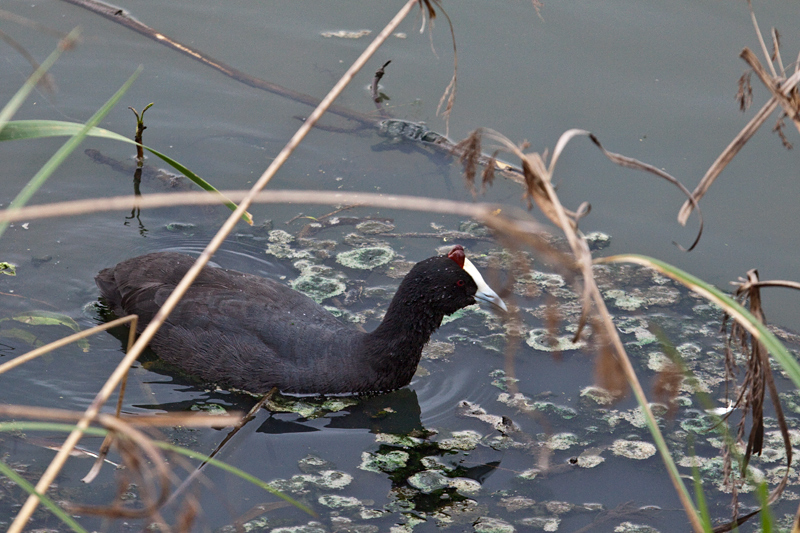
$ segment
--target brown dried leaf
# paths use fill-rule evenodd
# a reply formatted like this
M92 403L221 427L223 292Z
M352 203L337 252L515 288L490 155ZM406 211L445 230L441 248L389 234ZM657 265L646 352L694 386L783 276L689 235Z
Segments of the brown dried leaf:
M780 36L778 30L772 27L773 48L773 52L770 59L774 62L776 61L780 62ZM782 65L780 70L783 70Z
M485 192L488 186L492 186L494 181L495 175L495 169L497 165L497 156L500 150L495 150L487 163L484 167L484 170L482 174L482 193Z
M784 112L777 120L775 125L772 130L774 132L778 134L781 140L783 145L787 150L792 150L793 146L786 136L784 130L785 124L784 119L786 118L786 114Z
M773 96L735 137L717 158L692 192L694 203L688 200L682 205L678 215L679 224L685 224L693 209L722 171L768 118L778 105L778 99ZM800 106L796 105L797 100L789 96L796 90L796 86L800 79L800 70L781 83L781 93L789 98L795 109L800 109ZM793 117L796 112L792 112Z
M436 18L436 12L434 9L432 0L421 0L420 4L420 9L427 9L427 16L432 20Z
M747 445L741 468L743 473L753 453L760 455L763 447L764 432L763 409L765 393L768 389L775 412L777 421L783 438L787 459L787 466L785 474L781 481L770 494L768 502L772 503L780 497L788 481L789 468L792 458L792 449L787 426L777 390L769 363L769 356L765 347L748 333L736 322L731 327L728 343L735 342L738 347L747 357L747 367L741 389L734 406L742 409L742 417L738 427L738 437L740 441L744 436L748 414L751 420L751 426L747 441ZM748 271L746 280L741 280L735 292L736 299L742 304L749 301L749 310L761 323L766 323L761 302L760 285L757 269Z
M594 343L597 354L598 354L594 370L596 384L609 392L615 400L620 400L627 394L627 382L624 371L616 355L606 332L602 325L598 320L594 320L592 326L592 339Z
M677 406L676 399L680 391L680 387L683 381L684 375L680 367L674 361L669 361L661 371L659 372L653 385L653 395L656 400L668 406L667 416L672 420L677 411Z
M455 145L453 152L460 155L459 159L462 164L464 174L464 178L473 197L477 197L477 191L475 185L475 178L480 158L482 154L481 145L481 129L476 129L465 139Z
M738 90L735 98L739 103L740 110L743 112L747 110L752 103L753 96L751 82L751 78L752 72L748 71L741 76L738 82Z
M689 248L685 249L675 242L674 244L684 251L691 251L698 243L702 235L704 224L702 214L693 196L681 182L669 174L653 166L632 158L620 154L607 151L600 143L596 136L590 133L589 137L592 141L603 153L608 159L617 164L624 167L639 170L653 174L667 181L675 186L687 196L687 201L691 203L698 213L699 225L697 236Z
M548 332L548 340L551 341L551 346L556 344L560 325L562 321L562 318L558 307L558 303L552 295L548 295L545 310L544 325ZM559 350L553 352L553 357L556 361L560 361L562 356L562 352Z

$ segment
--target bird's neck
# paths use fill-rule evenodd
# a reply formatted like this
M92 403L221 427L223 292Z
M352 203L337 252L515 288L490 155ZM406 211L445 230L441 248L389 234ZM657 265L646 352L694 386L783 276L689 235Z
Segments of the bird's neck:
M405 386L412 378L424 347L433 332L440 326L443 316L400 296L393 299L380 325L364 337L367 358L370 365L376 369L381 368L380 374L396 376L393 388Z

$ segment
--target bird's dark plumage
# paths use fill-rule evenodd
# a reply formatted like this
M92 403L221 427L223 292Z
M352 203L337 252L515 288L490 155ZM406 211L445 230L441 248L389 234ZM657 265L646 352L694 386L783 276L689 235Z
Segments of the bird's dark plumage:
M475 302L476 295L504 308L502 301L485 284L469 261L465 268L450 256L428 258L416 264L402 282L380 325L372 333L363 333L339 321L312 299L276 281L234 271L205 267L184 297L152 340L151 347L160 358L203 380L256 393L263 393L275 387L285 392L304 393L350 393L387 391L408 385L416 369L423 347L445 316ZM193 263L194 257L164 251L133 258L98 273L96 282L111 309L119 316L138 314L140 330L147 325Z

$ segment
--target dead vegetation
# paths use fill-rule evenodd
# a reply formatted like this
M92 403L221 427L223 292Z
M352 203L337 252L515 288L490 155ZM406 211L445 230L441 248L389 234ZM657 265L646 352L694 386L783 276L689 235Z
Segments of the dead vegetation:
M618 399L630 389L651 420L650 403L630 361L593 275L595 261L580 227L580 220L591 211L587 202L571 210L562 205L552 183L557 162L570 140L586 135L611 162L660 177L681 190L687 197L678 217L683 225L692 211L698 210L698 234L686 251L696 248L702 234L703 223L698 204L717 176L779 105L782 111L775 128L785 146L791 147L781 124L788 117L800 131L800 99L796 87L800 72L787 77L780 54L778 32L772 31L773 54L768 54L761 38L767 70L748 48L741 55L762 83L771 91L772 97L710 167L693 193L668 173L632 158L605 150L595 135L581 129L567 130L556 143L552 153L534 153L491 130L481 128L453 148L463 165L467 188L476 196L493 184L501 151L517 158L524 187L522 199L529 209L535 207L566 236L566 248L553 247L540 224L523 210L506 206L452 202L425 198L312 191L288 191L260 192L352 76L417 2L410 0L311 116L250 191L225 191L226 196L241 202L162 309L135 343L132 339L126 356L84 414L15 406L0 406L0 415L13 418L42 419L73 423L77 426L35 488L44 494L84 431L92 425L103 427L110 435L102 449L107 450L113 445L126 467L120 478L120 489L109 504L98 508L71 503L69 512L117 518L147 517L166 530L189 531L198 513L198 502L188 493L176 524L170 527L158 513L179 481L145 428L175 424L204 426L235 425L240 417L198 416L120 417L107 415L99 411L119 385L124 389L124 375L185 290L234 227L243 211L253 202L347 204L468 215L490 227L496 240L510 251L532 250L565 276L582 300L582 314L574 341L588 334L596 356L595 371L597 383ZM743 410L734 441L725 451L727 471L732 472L737 455L735 445L747 441L738 469L742 474L730 482L742 484L750 457L762 451L764 403L768 391L786 444L787 474L770 495L769 504L777 500L786 485L792 458L791 442L769 363L769 354L759 335L732 313L723 319L725 326L732 317L727 368L734 399L733 406ZM0 221L79 215L104 210L218 202L202 192L105 199L102 205L95 199L1 212ZM679 477L657 423L649 427L694 530L699 533L705 528L690 496ZM800 287L794 282L761 282L753 269L737 288L735 296L763 324L764 316L759 289L765 286ZM659 374L652 396L670 406L685 373L676 362ZM513 379L515 354L519 347L522 318L512 311L506 353L506 374ZM48 351L91 334L118 325L114 322L67 338L0 367L0 374ZM15 519L9 531L21 531L39 501L33 494ZM134 508L122 499L123 488L133 483L140 487L141 500ZM740 101L745 109L752 97L749 74L740 79ZM735 384L736 352L746 355L743 383ZM735 484L732 522L715 529L724 532L751 516L738 517ZM560 324L559 311L554 306L545 323L554 336ZM433 4L425 1L422 12L430 21L437 15ZM524 273L529 267L519 254L514 262L515 273ZM450 87L445 116L449 114L455 94L455 73ZM490 157L484 154L486 140L493 144ZM753 420L748 433L745 420ZM798 532L799 509L794 526Z

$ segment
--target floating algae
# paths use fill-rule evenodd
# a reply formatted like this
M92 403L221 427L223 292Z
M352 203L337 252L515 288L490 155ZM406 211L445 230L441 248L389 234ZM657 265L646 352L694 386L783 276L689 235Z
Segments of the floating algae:
M336 256L336 261L346 267L354 269L372 270L376 268L387 264L394 259L395 253L391 248L378 246L368 246L341 253Z

